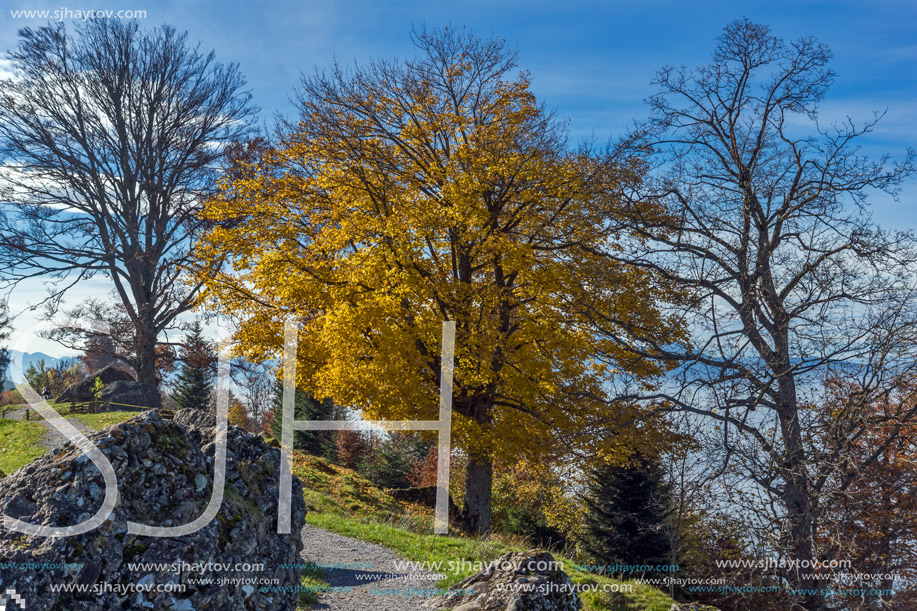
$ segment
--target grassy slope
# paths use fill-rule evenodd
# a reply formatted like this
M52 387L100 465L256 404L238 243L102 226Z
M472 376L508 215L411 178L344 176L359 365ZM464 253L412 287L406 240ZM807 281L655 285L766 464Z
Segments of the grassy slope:
M0 419L0 468L4 473L9 474L42 455L45 451L42 441L45 433L45 428L40 422L30 421L19 421Z
M448 568L450 561L468 561L467 563L455 562L455 571L444 570L446 578L440 583L441 587L455 584L474 572L467 564L490 561L510 551L525 549L524 543L517 541L432 535L432 513L425 508L401 503L353 471L332 464L320 458L297 452L294 456L293 472L303 483L305 500L309 510L307 521L311 524L343 535L377 543L393 549L409 560L437 562ZM582 596L585 609L596 611L668 611L672 602L665 594L651 587L635 582L622 582L573 570L573 560L558 556L574 583L631 584L634 591L627 593L590 593ZM45 430L41 422L0 420L0 470L10 473L45 453L41 443ZM137 412L112 412L99 414L78 414L73 416L95 430L133 417ZM303 585L318 588L323 584L320 573L303 575ZM301 597L301 610L316 601L316 596L308 593Z
M447 576L439 585L443 587L455 584L474 572L469 565L478 561L486 562L510 551L526 549L523 542L432 535L432 514L423 508L399 503L353 471L331 464L323 459L296 452L294 456L294 473L302 480L308 509L307 522L343 535L377 543L393 549L409 560L439 562L446 568L454 560L454 572L443 571ZM584 608L596 611L669 611L673 601L659 590L637 582L623 582L573 570L574 560L555 554L575 584L631 584L634 590L628 593L598 592L583 595Z
M46 430L39 417L35 414L35 419L29 421L0 419L0 470L7 474L17 470L45 453L45 448L42 443ZM51 404L61 415L79 420L92 430L99 430L113 424L119 423L137 415L137 412L113 412L94 414L76 414L70 415L68 410L61 404Z

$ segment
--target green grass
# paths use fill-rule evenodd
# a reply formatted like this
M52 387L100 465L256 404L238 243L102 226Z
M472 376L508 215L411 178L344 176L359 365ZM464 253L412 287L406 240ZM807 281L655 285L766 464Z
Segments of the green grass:
M439 583L440 587L452 586L475 572L472 567L462 566L480 561L488 562L508 552L513 551L513 548L497 541L437 535L415 532L410 529L413 524L389 524L330 513L309 513L306 520L310 524L343 535L379 544L394 550L407 559L419 561L440 562L448 568L450 561L455 561L455 571L442 571L447 576ZM432 534L432 521L428 531Z
M123 411L119 412L106 412L94 414L73 414L68 417L78 420L91 429L96 430L100 430L108 426L120 423L137 416L141 412L131 411Z
M444 578L437 586L443 588L453 586L476 571L475 566L480 562L486 563L510 551L524 551L526 546L507 544L500 541L419 533L396 525L332 513L313 513L307 515L307 523L343 535L379 544L394 550L407 559L422 562L441 563ZM669 611L673 602L667 595L653 587L639 582L620 580L574 570L575 561L558 554L554 554L557 561L562 563L564 570L575 584L597 584L600 588L604 585L631 586L632 592L583 592L581 598L585 609L595 611ZM433 531L430 524L428 532Z
M476 538L432 535L432 515L429 509L400 503L354 472L313 456L295 452L293 473L303 482L304 495L309 511L305 520L310 524L346 536L379 544L393 550L406 559L421 562L441 563L445 577L438 585L442 587L452 586L474 573L476 564L488 562L510 551L522 551L528 547L518 539L496 537L486 540ZM593 611L669 611L673 601L659 589L634 581L622 581L574 570L575 560L554 554L574 583L587 584L630 586L631 592L583 592L581 598L585 609Z
M0 471L8 475L44 454L46 450L42 442L47 431L39 415L33 413L34 419L28 421L18 420L0 419ZM100 430L110 425L119 423L136 416L139 412L111 412L95 414L69 414L69 407L65 404L52 404L65 417L78 420L93 430Z
M311 605L316 604L319 599L318 592L328 587L329 583L325 580L323 571L316 569L303 569L301 575L301 585L303 589L300 593L297 607L297 611L305 611L310 609Z
M70 403L58 403L54 401L47 401L48 405L57 411L62 414L69 413ZM28 403L21 403L23 404L11 405L6 406L2 409L8 409L11 411L29 407Z
M48 404L62 416L68 418L73 418L78 420L93 430L100 430L110 425L117 424L140 414L142 412L136 411L122 411L104 412L91 414L79 413L74 414L70 412L70 403L56 403L50 400ZM42 420L40 415L32 410L31 414L32 422L39 422ZM18 405L16 406L9 406L11 410L27 407L27 405Z
M396 516L404 513L407 508L382 490L352 470L333 464L322 458L298 452L294 452L292 473L299 478L303 485L305 502L310 512L327 513L341 513L348 515Z
M7 474L17 470L45 453L45 449L42 443L46 428L39 422L31 421L20 421L0 419L0 470Z
M596 611L669 611L674 601L663 592L649 585L637 581L613 579L572 569L573 561L559 556L557 560L564 561L565 570L575 584L610 584L628 585L633 589L628 592L582 592L580 596L585 609L590 609Z
M70 411L72 405L68 402L59 403L52 401L47 401L48 405L56 411L62 416L68 417L72 415ZM29 407L29 404L21 404L17 405L12 405L2 408L11 411ZM30 416L33 421L41 420L41 416L36 411L32 410Z

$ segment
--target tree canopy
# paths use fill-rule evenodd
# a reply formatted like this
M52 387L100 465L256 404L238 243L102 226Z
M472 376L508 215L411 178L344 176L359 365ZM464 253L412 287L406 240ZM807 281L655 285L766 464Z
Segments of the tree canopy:
M453 438L470 456L465 512L476 530L488 529L492 460L524 454L543 458L565 454L596 460L626 454L627 434L617 435L614 448L607 431L633 419L633 406L612 405L604 384L615 375L649 380L661 372L659 366L618 346L631 329L651 330L659 340L677 337L677 328L654 306L660 293L673 298L649 271L608 262L594 252L613 248L627 237L619 232L618 205L607 186L629 178L638 168L618 163L610 154L569 146L563 124L534 99L526 73L514 73L516 55L499 40L483 40L450 28L415 34L419 57L404 61L382 61L304 78L299 95L300 121L283 126L275 143L247 147L222 185L220 196L206 203L205 217L215 224L201 248L203 270L225 254L230 266L204 279L216 307L239 318L240 352L265 355L280 350L283 319L297 318L307 350L299 353L299 385L313 393L362 410L367 418L408 419L435 418L440 368L439 337L442 320L457 321ZM583 312L597 309L616 321L615 333L596 333ZM651 444L651 426L630 434Z
M9 55L14 76L0 80L0 152L4 159L0 174L4 204L0 209L0 262L4 267L3 283L11 287L24 279L43 277L51 290L46 301L54 306L75 283L97 275L107 276L132 327L135 368L139 381L156 384L156 348L160 335L193 306L200 284L188 283L182 273L200 227L199 201L212 187L225 144L248 136L254 110L237 66L217 63L213 53L204 53L171 25L143 30L135 21L92 18L69 32L64 23L21 29L18 47Z

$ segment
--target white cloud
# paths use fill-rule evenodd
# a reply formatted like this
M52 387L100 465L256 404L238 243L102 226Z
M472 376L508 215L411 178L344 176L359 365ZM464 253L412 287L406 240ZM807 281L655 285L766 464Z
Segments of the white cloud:
M0 57L0 79L12 79L15 75L12 63L9 59L4 57Z

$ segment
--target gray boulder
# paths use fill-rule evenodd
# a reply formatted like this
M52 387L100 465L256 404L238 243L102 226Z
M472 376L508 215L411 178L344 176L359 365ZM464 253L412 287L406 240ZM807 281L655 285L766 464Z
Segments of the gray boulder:
M57 402L85 402L94 400L93 388L96 378L100 379L103 384L108 385L120 381L134 381L133 376L129 373L113 366L108 366L95 373L90 375L84 380L69 387L54 400ZM43 389L34 389L39 393Z
M12 587L32 611L52 610L91 611L139 609L186 610L295 611L300 572L288 564L301 562L301 534L306 511L299 479L293 479L290 535L277 534L279 451L236 426L228 429L226 484L221 508L215 519L193 534L171 538L146 537L127 533L127 520L158 526L174 526L191 522L203 512L211 496L215 444L213 427L182 425L183 417L170 418L170 412L151 410L123 423L88 436L111 462L119 481L119 501L110 517L98 529L79 536L46 538L26 536L0 527L0 593ZM34 524L61 526L76 524L95 514L104 496L102 475L91 461L69 443L0 480L0 509L7 514ZM125 584L142 585L146 591L125 590ZM276 580L269 589L252 580ZM68 585L82 587L84 592L61 590Z
M449 609L457 611L576 611L583 607L570 579L561 569L550 553L538 549L521 553L508 553L489 564L484 570L469 577L451 588L450 593L427 601L422 607L432 609Z
M100 394L100 401L106 404L106 409L113 411L122 411L134 408L160 408L162 404L161 396L157 387L152 385L134 381L117 381L106 385Z
M201 409L186 408L177 412L174 417L175 421L189 428L198 429L212 429L216 424L216 417L213 411Z

